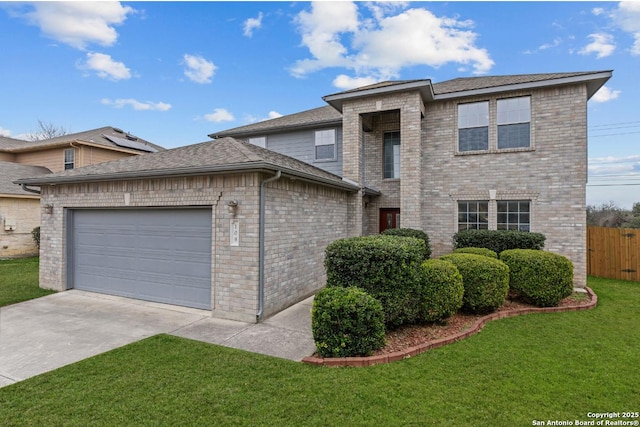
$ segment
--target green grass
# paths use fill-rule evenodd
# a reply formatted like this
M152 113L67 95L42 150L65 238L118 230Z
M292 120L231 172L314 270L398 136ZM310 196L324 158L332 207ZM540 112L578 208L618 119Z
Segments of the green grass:
M534 420L588 420L586 412L638 411L640 401L640 331L639 325L640 283L590 278L589 284L599 296L599 306L593 310L578 312L528 315L491 322L478 334L466 340L425 353L405 361L365 368L321 368L165 335L156 336L28 380L0 389L0 425L51 426L127 425L306 426L531 426Z
M0 307L36 298L53 293L55 292L39 288L39 258L34 257L28 258L5 260L0 261Z

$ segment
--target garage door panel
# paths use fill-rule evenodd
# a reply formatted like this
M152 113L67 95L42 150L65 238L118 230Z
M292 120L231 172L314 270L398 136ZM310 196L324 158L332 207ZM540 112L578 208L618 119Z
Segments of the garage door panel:
M211 309L211 211L207 209L152 209L144 210L78 210L73 212L73 286L79 289L153 301L207 309Z

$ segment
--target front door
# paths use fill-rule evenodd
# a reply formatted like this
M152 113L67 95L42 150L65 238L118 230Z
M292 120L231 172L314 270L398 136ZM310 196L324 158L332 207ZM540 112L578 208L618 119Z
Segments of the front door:
M400 228L400 208L386 208L384 209L380 209L380 216L379 231L382 232L389 228Z

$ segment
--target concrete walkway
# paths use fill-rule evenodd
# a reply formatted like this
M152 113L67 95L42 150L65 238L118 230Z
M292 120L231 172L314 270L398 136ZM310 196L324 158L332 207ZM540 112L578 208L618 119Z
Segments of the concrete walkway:
M8 385L28 378L160 333L167 333L182 337L297 361L312 354L316 349L311 334L311 313L312 297L258 324L245 323L211 318L208 311L142 301L74 290L69 290L33 300L0 308L0 387Z

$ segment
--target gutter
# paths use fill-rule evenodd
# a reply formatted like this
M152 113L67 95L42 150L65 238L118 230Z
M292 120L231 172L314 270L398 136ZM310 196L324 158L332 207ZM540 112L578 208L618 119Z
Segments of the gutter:
M40 195L41 194L41 190L37 190L29 188L28 189L28 184L23 183L21 186L24 191Z
M282 171L278 170L275 175L261 182L260 187L259 214L259 271L258 304L258 310L256 314L256 323L260 322L264 311L264 268L265 246L265 202L266 184L280 179L282 175Z

